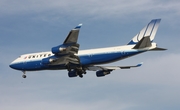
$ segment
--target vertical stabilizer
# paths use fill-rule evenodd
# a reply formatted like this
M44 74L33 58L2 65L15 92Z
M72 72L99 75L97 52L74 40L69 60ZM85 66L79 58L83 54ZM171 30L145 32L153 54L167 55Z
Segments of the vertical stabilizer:
M154 40L157 30L159 26L159 24L161 20L162 19L152 19L154 20L150 20L152 21L140 31L128 44L129 45L137 44L140 40L141 42L141 39L147 36L150 38L150 42L152 42Z

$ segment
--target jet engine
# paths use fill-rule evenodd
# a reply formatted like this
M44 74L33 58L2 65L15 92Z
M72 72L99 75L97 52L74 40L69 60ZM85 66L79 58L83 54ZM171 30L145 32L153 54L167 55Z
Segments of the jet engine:
M99 70L101 71L97 71L96 74L97 77L102 77L111 73L110 72L109 70Z
M66 52L66 51L68 47L69 46L63 45L58 45L60 46L53 47L51 51L52 51L53 54L57 54Z
M77 77L77 71L75 70L71 71L69 71L68 74L69 77Z
M79 48L79 44L75 43L71 43L67 44L64 44L54 47L51 49L52 53L56 55L59 54L65 54L69 53L74 54L78 53Z
M43 60L42 58L42 62L41 60L42 64L46 65L51 64L51 63L56 61L56 59L50 58L44 58Z

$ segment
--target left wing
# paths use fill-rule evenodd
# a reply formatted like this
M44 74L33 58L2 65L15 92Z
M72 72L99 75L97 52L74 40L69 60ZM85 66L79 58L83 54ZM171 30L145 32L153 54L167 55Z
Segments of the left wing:
M139 64L132 66L91 66L87 67L87 70L93 71L97 71L101 70L108 71L106 70L110 71L118 69L129 69L135 67L139 67L144 63L139 63Z
M80 64L79 57L74 54L77 54L79 49L79 44L77 42L80 29L82 25L83 24L79 24L79 25L75 27L75 28L71 30L63 43L63 44L60 45L52 48L51 50L54 55L55 56L51 56L47 58L42 59L42 63L49 65L53 65L66 64L72 63L73 64Z
M79 33L80 27L81 29L82 24L79 24L79 25L75 27L75 28L70 31L63 44L73 43L77 43Z

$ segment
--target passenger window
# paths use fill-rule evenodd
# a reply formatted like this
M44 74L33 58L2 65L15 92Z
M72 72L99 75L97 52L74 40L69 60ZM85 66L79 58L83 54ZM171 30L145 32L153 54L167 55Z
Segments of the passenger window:
M35 55L32 57L35 58Z
M46 54L44 54L44 57L46 57Z
M40 54L40 57L42 57L42 54Z
M32 56L27 57L30 59L31 57Z
M35 57L38 58L38 55Z
M48 54L48 56L51 56L51 54Z

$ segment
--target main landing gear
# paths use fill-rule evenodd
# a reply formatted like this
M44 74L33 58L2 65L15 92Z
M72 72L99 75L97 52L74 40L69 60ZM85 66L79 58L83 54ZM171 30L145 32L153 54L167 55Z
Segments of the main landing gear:
M26 75L26 72L24 70L23 73L22 77L24 78L28 77Z
M83 78L83 74L86 74L86 70L82 68L82 66L75 69L71 69L69 65L67 65L67 68L69 77L73 77L80 76L78 77Z
M81 73L77 75L81 78L83 78L83 77L82 73Z
M84 69L80 69L82 70L77 71L78 76L81 78L83 78L83 74L86 74L86 71Z
M85 74L87 73L83 70L75 70L75 72L76 76L80 76L78 77L83 78L83 74Z

